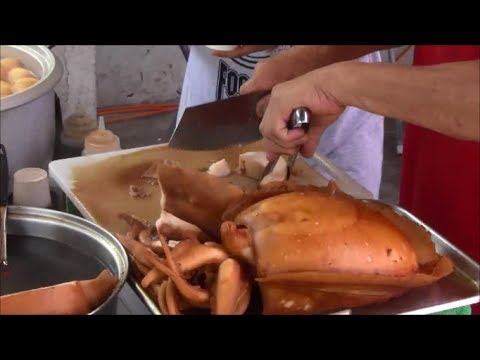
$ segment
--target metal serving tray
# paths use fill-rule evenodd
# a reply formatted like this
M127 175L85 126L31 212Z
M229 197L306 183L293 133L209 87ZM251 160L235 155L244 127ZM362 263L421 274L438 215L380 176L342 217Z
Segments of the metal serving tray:
M415 289L400 297L382 304L343 310L335 313L341 315L396 315L431 314L473 304L480 302L480 265L474 261L430 227L401 207L392 205L386 204L399 214L404 216L421 225L429 232L439 254L449 256L454 263L455 269L451 275L429 286ZM132 287L153 314L161 315L161 311L155 303L136 280L130 277L128 281Z
M414 290L401 297L379 305L349 309L339 312L341 314L430 314L445 310L473 304L480 302L479 283L480 266L465 254L430 227L408 212L400 207L379 202L389 206L398 213L421 225L430 232L438 253L448 255L454 263L455 267L454 273L432 285ZM55 161L50 164L50 176L79 210L85 218L94 221L87 207L73 194L71 172L74 167L141 150L146 148L137 148L111 153ZM348 175L339 169L325 157L319 155L307 161L312 166L314 166L325 175L341 184L344 191L356 197L371 201L371 194L350 179ZM127 281L153 314L161 314L161 310L131 275Z

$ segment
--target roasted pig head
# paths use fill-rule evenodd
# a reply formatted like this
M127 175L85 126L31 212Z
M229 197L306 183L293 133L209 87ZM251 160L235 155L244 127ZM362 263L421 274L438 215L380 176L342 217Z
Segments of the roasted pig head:
M231 256L252 267L261 291L264 314L315 314L383 302L403 294L414 287L428 285L451 273L454 269L450 260L437 254L429 235L424 229L395 213L389 208L355 199L341 192L332 184L325 188L288 186L284 184L278 184L268 189L247 195L228 207L221 229L222 243Z

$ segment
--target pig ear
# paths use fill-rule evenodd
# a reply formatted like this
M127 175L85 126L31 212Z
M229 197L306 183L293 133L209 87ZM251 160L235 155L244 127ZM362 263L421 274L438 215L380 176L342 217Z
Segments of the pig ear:
M161 206L163 210L187 222L195 225L211 237L215 238L219 238L219 231L222 221L222 215L229 204L236 201L242 197L244 193L240 188L230 183L227 179L214 176L200 171L164 164L157 164L157 175L161 193Z
M217 315L242 315L246 310L250 302L251 290L252 287L251 280L243 267L235 260L231 258L228 258L221 263L218 270L218 276L215 282L214 291L212 302L212 314Z
M221 230L221 234L222 244L230 255L231 256L242 261L255 265L253 250L253 242L248 228L237 228L236 224L230 221L222 223Z

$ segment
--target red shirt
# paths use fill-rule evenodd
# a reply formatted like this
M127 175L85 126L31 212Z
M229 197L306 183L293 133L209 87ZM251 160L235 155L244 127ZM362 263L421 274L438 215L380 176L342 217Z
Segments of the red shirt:
M475 260L480 263L480 184L479 175L480 160L479 156L480 142L456 140L427 129L408 124L405 128L404 145L400 192L400 205L418 217ZM479 59L480 46L415 46L414 65L429 65L450 62Z

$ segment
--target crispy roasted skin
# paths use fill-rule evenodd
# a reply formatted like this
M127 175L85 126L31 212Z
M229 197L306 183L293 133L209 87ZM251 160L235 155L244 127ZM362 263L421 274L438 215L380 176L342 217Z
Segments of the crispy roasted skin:
M236 217L236 224L247 226L253 235L256 258L257 274L261 277L278 273L305 271L326 271L399 276L410 274L418 270L416 255L408 241L398 229L385 218L356 202L346 198L319 192L294 192L276 196L251 206Z
M290 184L273 184L273 186L248 195L230 206L225 213L222 228L222 240L227 249L232 248L237 258L253 265L261 291L264 314L312 314L383 302L401 295L415 287L429 285L453 272L453 265L449 258L438 255L428 232L408 219L397 214L384 205L357 200L341 192L333 185L323 188L297 186ZM250 246L249 250L241 247Z
M449 259L438 255L429 234L421 227L383 205L355 199L339 190L333 182L322 188L312 185L301 185L290 182L273 182L255 192L246 194L223 178L169 164L157 164L158 178L162 194L162 209L196 226L213 238L220 238L228 254L255 273L262 295L263 312L267 314L313 314L383 302L401 295L415 287L428 285L453 272L453 264Z
M328 193L335 192L336 187L333 183L323 189L312 185L301 185L291 182L286 181L284 182L272 182L265 185L257 191L245 195L229 204L222 216L222 221L233 221L240 212L261 201L278 195L296 191L316 191Z

